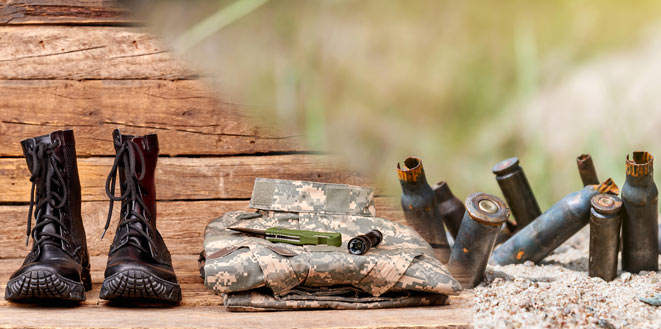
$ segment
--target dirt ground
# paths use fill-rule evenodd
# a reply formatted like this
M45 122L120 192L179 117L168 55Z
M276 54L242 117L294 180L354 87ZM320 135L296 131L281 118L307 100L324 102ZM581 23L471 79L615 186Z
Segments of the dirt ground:
M610 282L588 276L589 231L586 227L537 266L531 263L503 266L488 266L484 282L475 288L475 328L657 328L661 328L661 307L650 306L640 301L638 297L651 297L656 293L661 293L661 272L643 272L636 274L619 271L616 279Z

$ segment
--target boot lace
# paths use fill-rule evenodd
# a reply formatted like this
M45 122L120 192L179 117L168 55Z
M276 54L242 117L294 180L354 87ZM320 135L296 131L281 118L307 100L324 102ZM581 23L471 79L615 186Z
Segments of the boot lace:
M66 231L66 227L59 217L52 214L46 214L46 205L50 205L51 209L58 210L66 205L67 197L66 183L62 174L58 168L62 167L63 161L55 154L54 150L59 144L59 140L52 143L38 143L32 148L28 148L27 153L32 160L32 164L30 181L32 182L27 223L27 231L26 244L27 246L31 235L34 240L36 245L41 245L48 241L49 244L58 245L54 240L58 240L67 245L70 243L64 235L51 232L42 232L41 229L47 225L52 224L56 224L60 229L55 231L62 233ZM31 227L33 213L36 221L35 227Z
M115 144L118 149L112 168L107 178L105 187L106 193L110 200L108 215L101 238L103 238L110 224L111 220L114 201L123 201L121 211L121 216L119 226L126 225L127 228L123 234L119 236L117 241L126 241L115 245L111 248L110 253L114 252L126 244L132 245L146 253L151 253L139 243L130 237L144 238L151 247L152 239L148 232L150 214L149 210L142 197L139 181L143 179L145 175L145 161L144 156L135 142L131 141L122 142L115 139ZM122 167L124 171L125 181L121 187L124 192L118 196L115 195L115 189L117 174ZM135 211L133 206L134 202L139 204L142 212ZM137 159L140 165L140 173L136 169ZM140 223L143 225L129 225L134 223ZM136 160L136 153L138 157Z

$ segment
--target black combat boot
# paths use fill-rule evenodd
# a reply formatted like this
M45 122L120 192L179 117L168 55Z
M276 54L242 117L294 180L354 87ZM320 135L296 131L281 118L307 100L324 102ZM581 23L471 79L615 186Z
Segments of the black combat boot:
M54 299L77 301L85 301L85 291L91 289L90 269L84 228L81 217L81 193L76 158L75 144L73 130L52 132L48 135L27 139L21 142L31 176L30 180L32 184L30 206L28 217L27 234L33 238L33 245L23 264L10 278L6 285L5 299L12 301ZM31 229L31 220L34 212L36 225Z
M100 298L111 300L121 299L146 300L176 303L181 300L181 290L171 263L171 256L160 234L156 228L156 195L154 179L155 169L159 151L157 134L141 136L121 135L119 130L113 130L113 139L116 152L116 158L106 182L106 192L110 199L110 206L104 233L108 228L112 213L113 201L122 201L120 218L113 242L110 248L105 277L100 293ZM117 172L120 173L121 196L114 195Z

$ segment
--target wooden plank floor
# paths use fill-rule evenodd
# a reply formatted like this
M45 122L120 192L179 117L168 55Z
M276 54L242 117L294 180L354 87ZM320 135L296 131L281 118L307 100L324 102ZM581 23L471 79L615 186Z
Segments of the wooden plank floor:
M193 255L175 255L172 260L182 288L183 300L179 307L125 307L113 306L98 298L106 262L106 256L94 256L91 261L93 289L87 293L87 300L78 306L41 306L11 303L4 300L0 301L0 327L24 327L119 328L139 327L144 328L267 328L271 329L286 328L472 328L472 296L469 292L450 298L450 305L430 307L354 311L350 310L301 311L287 312L226 312L222 305L222 299L206 290L197 268L197 257ZM0 290L3 298L7 280L13 271L20 266L22 259L0 259Z

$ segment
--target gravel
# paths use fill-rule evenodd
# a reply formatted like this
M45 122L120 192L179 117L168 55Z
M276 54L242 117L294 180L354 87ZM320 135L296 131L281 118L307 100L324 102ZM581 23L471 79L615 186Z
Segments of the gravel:
M586 227L538 265L528 262L519 265L489 266L486 271L484 281L474 289L475 295L475 328L657 328L661 328L661 307L650 306L640 301L638 297L651 297L661 292L661 272L643 272L636 274L618 271L619 276L610 282L588 276L588 244L589 234Z

